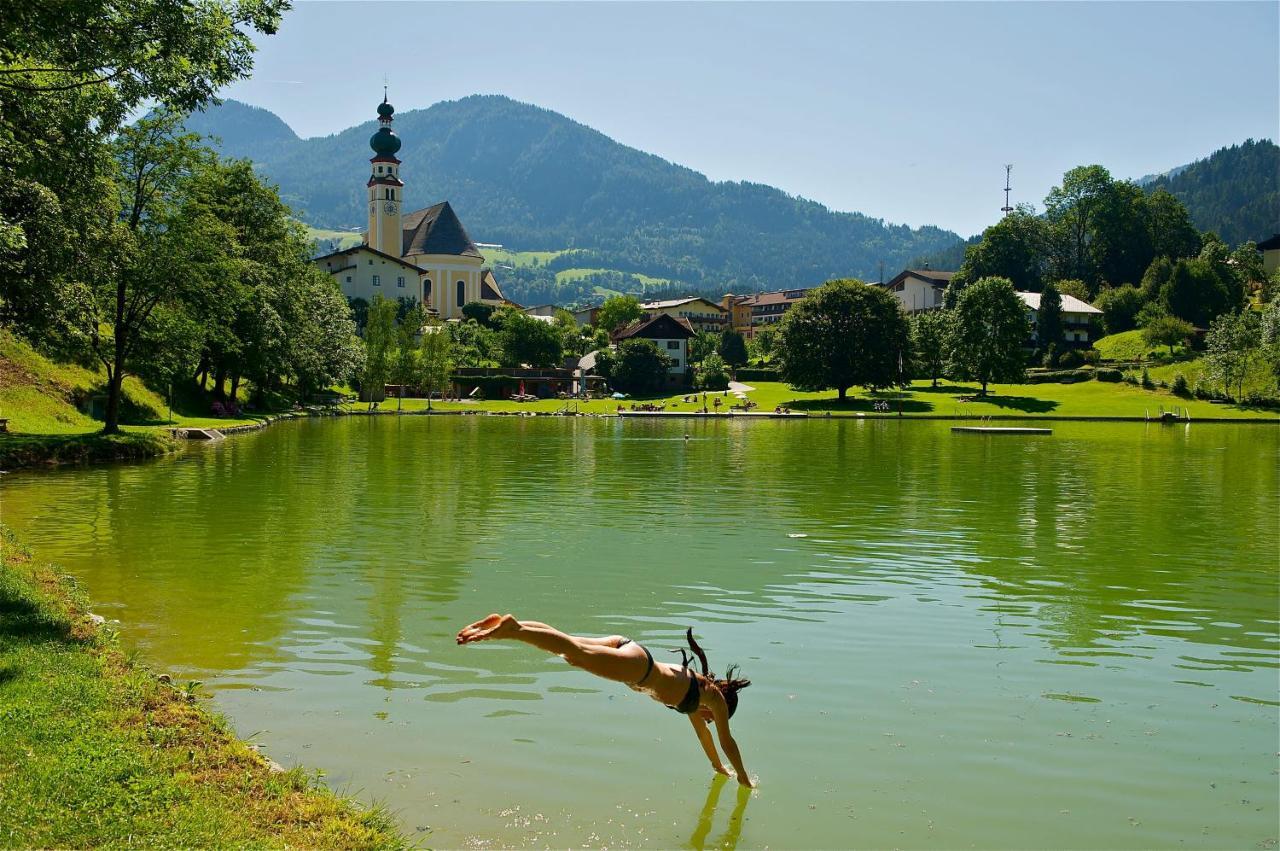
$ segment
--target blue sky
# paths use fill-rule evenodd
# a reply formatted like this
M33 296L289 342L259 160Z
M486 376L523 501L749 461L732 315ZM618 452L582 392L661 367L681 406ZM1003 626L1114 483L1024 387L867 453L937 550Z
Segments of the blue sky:
M261 38L254 76L221 94L275 111L302 136L327 135L372 117L386 75L392 101L401 112L476 93L498 93L561 112L618 140L722 180L749 180L896 223L935 224L968 236L995 221L1003 202L1004 163L1013 163L1013 201L1037 204L1070 166L1098 161L1120 177L1137 177L1199 158L1226 144L1280 135L1280 3L923 3L299 2L276 36Z

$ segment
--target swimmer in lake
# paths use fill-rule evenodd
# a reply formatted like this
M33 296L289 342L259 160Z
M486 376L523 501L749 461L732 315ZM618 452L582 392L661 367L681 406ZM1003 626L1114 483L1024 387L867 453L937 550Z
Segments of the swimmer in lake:
M730 731L729 722L738 705L737 692L750 685L750 681L736 677L736 666L729 666L723 679L708 671L707 658L688 629L687 640L702 669L700 674L685 664L680 666L655 661L648 648L622 636L594 638L568 635L542 622L517 620L511 615L499 615L495 613L462 629L455 638L458 644L503 639L521 641L563 658L570 664L603 678L623 683L634 690L645 693L672 709L688 717L701 746L716 772L726 775L736 774L739 783L749 787L754 785L743 764L739 749ZM715 725L719 745L733 767L733 773L723 765L708 726L709 721Z

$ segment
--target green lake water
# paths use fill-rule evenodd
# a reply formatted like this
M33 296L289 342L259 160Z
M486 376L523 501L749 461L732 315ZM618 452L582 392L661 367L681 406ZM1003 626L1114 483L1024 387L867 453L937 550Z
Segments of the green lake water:
M322 768L333 787L390 805L411 835L434 847L536 846L1026 848L1273 847L1278 837L1280 429L1264 426L1053 423L1052 437L952 435L946 422L669 422L531 418L381 417L293 422L151 463L3 477L2 520L80 579L97 606L154 665L205 683L215 705L278 762ZM596 679L521 644L453 645L457 628L493 610L589 634L625 633L672 661L685 626L694 625L716 671L735 661L752 680L732 725L758 790L716 782L686 719L625 687Z

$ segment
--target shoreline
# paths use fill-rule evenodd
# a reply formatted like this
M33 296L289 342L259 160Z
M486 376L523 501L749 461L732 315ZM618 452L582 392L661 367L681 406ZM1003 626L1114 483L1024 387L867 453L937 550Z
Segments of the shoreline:
M180 451L186 441L200 440L192 434L210 434L216 439L263 430L279 422L332 417L369 416L434 416L638 419L827 421L831 420L993 422L1029 421L1040 422L1122 422L1167 425L1187 425L1195 423L1266 425L1280 426L1280 416L1204 417L1170 420L1140 416L1027 414L950 414L841 411L773 413L768 412L634 411L595 413L588 412L461 410L359 410L328 408L266 415L259 421L226 426L178 427L106 436L98 432L63 435L12 433L0 435L0 468L4 471L86 465L151 459Z
M368 807L321 784L318 774L300 767L285 770L237 735L224 717L199 698L199 683L179 684L167 674L154 671L120 648L117 632L95 613L74 579L33 555L8 527L0 526L0 662L7 676L0 692L0 741L4 741L5 806L0 814L0 845L19 847L92 847L131 844L171 847L245 846L249 847L410 848L391 815L379 807Z

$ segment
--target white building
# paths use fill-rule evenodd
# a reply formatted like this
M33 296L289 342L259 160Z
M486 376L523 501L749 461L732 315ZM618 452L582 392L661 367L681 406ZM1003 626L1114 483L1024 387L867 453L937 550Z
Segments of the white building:
M668 373L669 384L681 384L687 380L689 373L688 340L694 336L695 332L689 320L684 318L678 318L665 314L660 314L644 319L616 333L613 337L615 344L627 339L652 339L660 351L672 360Z
M912 313L942 308L946 289L955 273L951 271L937 271L926 269L905 270L883 285L897 296L906 312Z
M1062 309L1061 314L1064 342L1089 344L1089 335L1092 317L1101 317L1102 311L1083 301L1069 294L1061 294ZM1018 292L1017 294L1027 307L1027 317L1032 329L1031 340L1037 340L1036 324L1041 301L1042 293Z
M646 302L640 305L647 319L663 314L673 318L686 320L695 331L704 331L712 333L719 333L728 325L729 313L724 307L707 299L699 297L681 298Z

